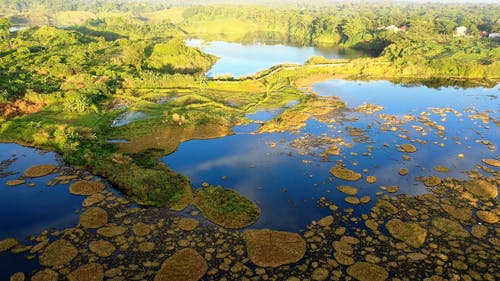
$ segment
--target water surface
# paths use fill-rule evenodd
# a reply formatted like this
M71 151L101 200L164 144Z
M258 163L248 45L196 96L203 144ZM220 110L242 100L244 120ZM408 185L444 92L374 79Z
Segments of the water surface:
M189 141L180 145L177 151L163 159L174 170L188 176L195 187L199 187L204 181L236 190L256 202L262 209L262 216L253 227L296 231L302 229L312 221L328 214L329 210L316 206L322 196L344 208L355 207L355 214L368 213L377 198L376 192L382 192L380 186L399 186L398 192L413 195L427 192L427 188L414 178L435 175L445 177L467 178L465 171L474 170L476 165L484 158L497 158L500 139L499 128L492 122L500 118L498 110L500 106L499 87L491 89L480 88L462 89L450 87L438 89L416 86L397 85L386 81L365 82L337 80L314 84L313 90L324 96L337 96L346 102L348 107L354 108L366 102L374 103L384 107L381 111L371 114L347 111L333 117L338 121L332 124L310 119L300 133L276 133L254 134L257 128L253 124L249 130L246 126L236 128L237 134L219 139ZM296 139L320 138L324 136L342 139L351 146L341 146L340 156L320 157L320 153L328 145L319 145L304 151L291 146ZM349 182L332 177L328 170L340 159L347 167L363 174L364 179L367 175L375 175L378 179L375 184L369 184L365 181ZM395 125L396 131L382 130L387 120L380 118L380 114L400 119L410 115L418 118L422 112L430 120L445 127L444 132L428 127L417 120ZM359 189L358 197L367 195L372 197L372 202L363 206L353 206L344 201L345 195L336 190L337 185L353 185ZM398 145L412 142L418 149L417 153L407 154L398 151ZM260 121L270 120L275 112L268 111L247 116ZM471 118L480 111L486 111L492 120L484 121ZM449 168L451 172L445 173L432 170L437 165ZM363 136L351 136L352 127L364 131ZM406 176L399 176L399 168L407 168L411 173ZM485 140L496 145L493 149L481 142ZM416 130L415 126L423 127L425 135ZM441 113L444 108L454 109L453 112ZM408 156L408 160L403 159L404 154Z
M330 59L337 58L348 58L361 57L363 53L352 50L346 50L337 46L327 47L297 47L278 44L255 43L251 44L230 43L221 41L207 42L200 39L190 39L186 41L186 45L200 48L205 52L217 56L219 59L213 67L207 72L207 76L212 77L223 75L229 75L236 77L250 75L269 68L276 65L288 63L299 64L303 64L309 59L314 56L322 56Z
M12 237L18 239L21 244L26 244L25 240L28 236L38 234L47 229L62 229L75 226L78 222L78 215L76 211L81 210L81 204L85 197L71 195L68 190L68 185L58 184L51 186L45 185L58 174L47 175L43 177L28 179L26 184L11 187L4 184L9 180L19 178L27 168L39 164L50 164L59 165L55 153L49 152L44 152L14 144L0 143L0 161L15 160L8 168L1 172L5 177L0 177L0 234L0 240ZM26 259L21 255L15 255L5 252L0 255L0 264L9 270L0 269L0 280L7 280L10 275L18 271L28 272L39 267L38 259L30 260ZM35 185L29 187L28 182Z

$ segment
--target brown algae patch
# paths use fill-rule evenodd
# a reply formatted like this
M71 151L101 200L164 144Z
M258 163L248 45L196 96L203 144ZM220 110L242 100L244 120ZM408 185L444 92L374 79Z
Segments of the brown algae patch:
M443 166L438 166L440 165L436 166L433 169L433 170L438 172L447 173L451 172L451 169L447 167Z
M78 252L77 248L74 247L72 243L65 239L61 239L54 242L47 247L39 257L40 263L43 266L54 267L58 267L69 263L77 256Z
M447 213L454 218L459 220L466 221L470 220L472 216L472 210L468 208L464 207L457 207L450 205L443 205L441 208Z
M139 222L135 224L132 229L135 236L145 236L151 233L151 229L150 225L148 225L142 222Z
M24 176L29 178L42 177L51 174L55 171L56 167L55 165L49 164L41 164L43 165L39 165L33 166L24 171L23 177Z
M229 228L242 228L250 225L256 222L260 215L260 209L256 204L234 191L220 187L207 187L196 190L196 194L194 202L195 206L200 210L205 218L219 225Z
M417 149L414 145L410 144L403 144L401 145L400 146L400 151L407 153L414 153L418 150Z
M25 279L26 277L24 273L22 272L18 272L16 273L12 275L11 274L10 281L23 281L27 280Z
M15 180L10 180L6 182L6 185L9 186L15 186L23 184L27 181L19 179L13 179Z
M488 228L486 226L479 224L474 226L473 226L471 230L471 234L475 237L479 239L484 239L486 236L488 232Z
M83 227L88 228L99 228L107 224L108 220L108 216L107 212L103 209L98 207L93 207L84 212L80 217L79 222Z
M10 249L18 245L20 243L14 238L6 238L8 239L0 240L0 253L1 253Z
M95 193L88 197L82 202L82 206L85 207L89 207L103 201L105 198L105 196L103 194L99 193Z
M113 237L118 236L124 234L127 230L128 229L122 226L107 226L105 227L100 228L97 230L97 234L98 234L105 237Z
M387 200L380 199L379 201L378 199L376 206L373 208L377 208L374 210L376 214L378 211L382 211L386 212L390 214L394 214L398 213L399 209Z
M344 167L340 164L336 164L335 166L330 169L330 173L334 176L340 179L352 181L356 181L362 178L361 174L354 171L346 168Z
M100 281L104 280L104 270L102 265L95 263L88 263L90 264L83 265L78 268L70 273L67 277L68 277L68 281Z
M318 225L319 225L323 227L328 227L333 224L334 220L334 217L330 215L331 216L327 216L322 218L318 221Z
M96 241L92 241L89 245L89 249L94 253L101 257L108 257L112 255L115 251L116 249L113 244L105 240L100 240Z
M483 180L470 180L472 181L467 181L464 185L465 189L471 193L477 196L484 198L496 198L498 195L498 190L497 186L494 185Z
M50 269L45 269L38 272L32 276L31 281L55 281L59 280L59 274L56 272Z
M378 179L374 176L370 175L366 177L366 182L370 184L372 184L376 182L377 180Z
M202 278L206 273L208 269L208 266L205 260L194 249L186 248L178 251L166 260L162 264L161 268L156 275L153 281L169 281L173 280L196 281Z
M500 160L494 159L483 159L482 162L488 165L496 167L500 167Z
M476 215L481 221L491 224L495 224L500 220L498 216L495 213L487 211L478 211L477 210Z
M371 263L365 262L358 262L351 266L347 269L347 273L351 276L360 281L383 281L387 279L389 275L386 269L380 266Z
M415 248L420 248L425 242L427 234L427 230L421 227L416 223L404 222L398 219L391 219L385 226L391 235L396 238Z
M105 189L105 184L100 182L84 181L79 181L69 186L69 189L70 193L76 195L82 195L86 196L94 194L100 192Z
M355 187L351 186L337 186L336 189L343 193L347 195L353 196L357 195L358 191L359 190Z
M230 127L217 124L209 124L211 123L199 126L190 125L184 126L164 126L157 128L149 134L133 137L129 142L116 144L121 152L136 153L151 149L165 149L166 154L172 153L176 150L180 143L193 139L208 139L222 137L229 135L233 132Z
M425 178L423 182L425 186L430 187L434 187L439 185L440 183L441 185L441 178L440 178L436 176L431 176L427 178Z
M397 186L391 186L385 187L387 186L381 186L380 189L385 191L389 193L396 193L399 189L399 187Z
M245 240L248 254L251 260L255 265L263 267L277 267L285 264L294 263L300 260L304 256L306 249L306 243L302 237L295 233L275 231L265 229L263 230L248 230L243 233L243 239Z
M361 202L359 198L350 196L345 198L344 197L344 201L348 203L353 205L357 205L361 204Z
M182 218L179 222L179 228L184 231L191 231L195 229L199 226L200 223L199 220L198 220L191 218Z
M470 236L470 235L464 228L461 224L453 220L448 219L444 218L436 218L432 220L432 225L439 230L449 235L454 236L466 238Z

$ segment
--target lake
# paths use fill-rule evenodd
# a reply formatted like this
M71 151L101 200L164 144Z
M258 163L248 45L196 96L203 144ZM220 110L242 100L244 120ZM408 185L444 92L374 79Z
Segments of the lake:
M467 178L466 171L474 170L483 158L497 158L500 139L499 128L491 121L500 119L499 87L491 89L480 88L464 89L450 87L435 89L419 86L398 85L385 81L362 82L358 81L334 80L315 84L312 89L321 96L337 96L347 103L348 108L355 108L367 101L384 107L374 114L349 110L340 113L333 124L310 119L300 133L252 133L259 127L254 124L235 128L236 135L210 140L192 140L181 144L177 151L162 160L177 172L187 175L195 187L200 187L203 182L234 189L256 202L262 209L261 219L251 227L298 231L310 222L328 214L329 210L317 207L318 200L323 197L344 208L354 208L357 214L366 213L373 205L381 186L399 186L396 194L403 193L411 195L425 193L427 189L416 177L436 175L442 177ZM313 140L324 136L341 139L351 145L341 147L340 155L326 158L319 154L326 146L321 144L309 147L306 153L296 147L297 140ZM378 180L374 185L363 180L352 182L332 178L329 170L340 159L348 168L366 175L374 175ZM360 196L370 196L372 200L368 205L356 206L344 202L345 195L335 188L340 185L351 185L358 188ZM266 121L281 111L272 110L248 117ZM410 143L416 146L418 152L407 154L398 151L398 145ZM444 132L425 125L424 123L434 122L445 127ZM433 169L436 165L448 168L450 172L439 172ZM402 167L409 170L408 176L401 176L397 173ZM474 118L480 114L486 114L491 118L487 121ZM362 137L352 133L354 127L364 132ZM402 122L389 125L387 119L394 119ZM486 143L497 144L494 148Z
M226 137L206 140L193 140L182 143L176 151L161 160L174 170L189 177L194 188L200 188L204 182L233 189L257 203L262 210L259 220L248 228L267 228L290 231L301 231L313 221L332 213L328 208L318 206L318 201L327 200L344 209L352 209L355 215L368 213L379 197L401 194L421 194L429 191L418 178L434 175L441 177L468 178L466 172L474 170L487 176L487 168L477 168L483 158L499 158L500 132L499 128L500 86L491 89L479 87L465 89L453 87L430 88L420 85L405 85L382 81L360 81L333 80L314 84L311 90L323 97L334 96L345 102L348 107L330 116L328 120L311 118L299 132L257 133L262 122L269 121L289 108L296 106L298 102L290 102L286 107L270 109L247 115L255 123L233 127L234 134ZM61 229L76 226L84 197L71 195L68 191L69 184L58 183L52 186L47 185L57 174L29 180L33 187L26 184L9 188L5 183L9 180L17 178L30 166L38 164L57 164L61 162L55 154L13 144L0 143L0 160L2 164L0 189L0 240L9 237L23 239L47 229ZM314 55L322 55L331 58L356 56L361 54L345 54L342 50L258 44L248 45L223 42L204 43L194 40L187 40L189 45L202 47L206 52L217 55L220 59L209 72L208 77L229 73L236 77L254 73L280 63L302 63ZM27 272L38 267L37 259L28 260L19 255L0 254L0 264L8 266L11 272L23 271ZM339 160L348 168L362 174L363 180L352 182L334 178L329 171ZM357 197L370 196L371 202L356 206L345 201L346 195L336 188L343 185L355 186L359 192ZM139 112L125 113L115 120L116 127L148 117ZM324 155L330 144L324 139L336 141L340 150L338 155ZM413 153L400 152L400 144L413 144L417 150ZM365 180L368 175L376 176L377 182L369 185ZM397 191L389 193L382 187L398 186ZM402 167L410 172L405 177L398 174ZM0 279L8 278L8 273L0 274ZM123 142L126 140L110 140L110 142Z
M309 59L314 56L322 56L330 59L339 58L353 58L365 55L361 52L350 49L343 49L337 46L319 47L297 47L278 44L273 44L259 43L249 44L233 43L220 41L206 42L200 39L189 39L185 41L187 46L197 47L207 53L219 57L219 59L207 73L207 76L214 77L228 74L234 77L250 75L269 68L276 65L288 63L297 64L303 64Z

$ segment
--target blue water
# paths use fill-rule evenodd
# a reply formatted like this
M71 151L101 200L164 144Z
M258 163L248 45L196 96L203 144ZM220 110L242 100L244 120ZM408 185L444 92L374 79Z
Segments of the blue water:
M14 174L0 179L0 222L0 240L13 237L19 240L21 244L26 244L25 240L28 236L39 234L42 230L53 229L62 229L75 226L78 222L76 211L80 209L84 197L71 195L68 191L68 185L58 184L54 186L49 186L45 184L58 175L56 174L30 179L24 184L10 187L5 184L8 180L16 179L22 175L25 169L38 164L58 164L55 153L46 153L33 149L14 144L0 143L0 161L16 158L18 159L2 172ZM20 255L14 255L4 251L0 256L0 264L2 268L0 275L0 280L7 280L11 274L20 271L28 272L39 267L37 259L29 261ZM34 183L35 187L29 187L27 183Z
M207 76L212 77L228 74L237 77L249 75L269 68L276 65L288 63L299 64L303 64L309 59L314 56L322 56L328 58L350 58L362 56L363 54L359 52L355 52L351 50L347 53L344 50L337 47L326 48L310 47L295 47L278 44L274 45L260 43L250 44L245 44L224 42L220 41L208 42L198 39L190 39L185 41L187 46L198 47L205 52L216 56L220 58L213 67L208 71Z
M262 216L252 228L268 228L296 231L329 213L327 209L317 207L318 198L324 197L344 208L354 207L356 214L367 213L376 201L376 193L381 191L380 186L398 185L401 193L413 195L426 192L427 188L414 177L436 175L443 177L467 178L465 171L474 170L483 158L495 158L499 156L500 130L491 120L488 124L468 118L477 111L489 111L490 117L499 120L499 87L491 89L478 88L468 89L448 88L434 89L421 86L410 87L383 81L365 82L334 80L315 84L313 90L324 96L337 96L352 108L367 102L384 106L383 110L372 115L358 112L346 112L336 117L339 121L332 124L326 124L314 119L309 120L306 127L296 134L288 133L255 134L257 124L235 127L237 134L219 139L189 141L181 144L176 152L163 158L164 162L176 171L188 176L195 187L200 187L204 181L236 190L257 203L262 209ZM378 117L379 113L390 114L401 118L406 114L417 116L423 111L439 108L450 107L462 113L460 117L447 112L446 121L440 121L443 117L433 113L427 117L446 127L444 136L414 120L402 125L396 132L380 130L385 121ZM341 154L324 159L318 155L321 149L312 149L312 155L303 155L290 145L292 141L310 134L317 137L324 135L334 138L340 137L346 142L352 144L352 148L341 146ZM375 175L378 179L375 184L368 184L363 180L352 182L335 179L331 183L329 170L339 159L348 167L365 175ZM336 185L347 185L359 187L358 197L369 195L373 201L363 206L354 206L344 202L345 195L336 190ZM419 151L410 155L410 161L402 160L403 153L398 151L397 146L418 139L428 143L413 143ZM356 143L345 128L350 126L366 130L367 139ZM268 120L273 114L269 111L247 116L262 121ZM435 172L433 167L438 165L444 166L453 170L449 173ZM497 145L493 151L476 140L487 140ZM413 124L424 128L428 135L423 136L412 128ZM410 174L404 177L397 174L400 168L410 169ZM368 146L373 147L369 156L361 155L369 151ZM407 135L409 140L402 139L399 135ZM463 160L458 157L459 153L465 154ZM361 171L367 169L367 174Z

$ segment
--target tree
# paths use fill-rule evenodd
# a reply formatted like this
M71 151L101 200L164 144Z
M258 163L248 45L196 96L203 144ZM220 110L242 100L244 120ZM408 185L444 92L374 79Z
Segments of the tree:
M0 18L0 41L6 41L10 36L11 21L7 18Z
M342 27L342 32L347 41L353 42L357 39L361 38L364 33L366 32L366 26L367 26L363 19L359 17L353 17L355 18L346 19L343 23L341 29Z
M122 56L124 64L135 66L136 70L140 71L142 70L142 66L145 59L145 46L139 43L135 43L124 47L123 52L123 56Z

